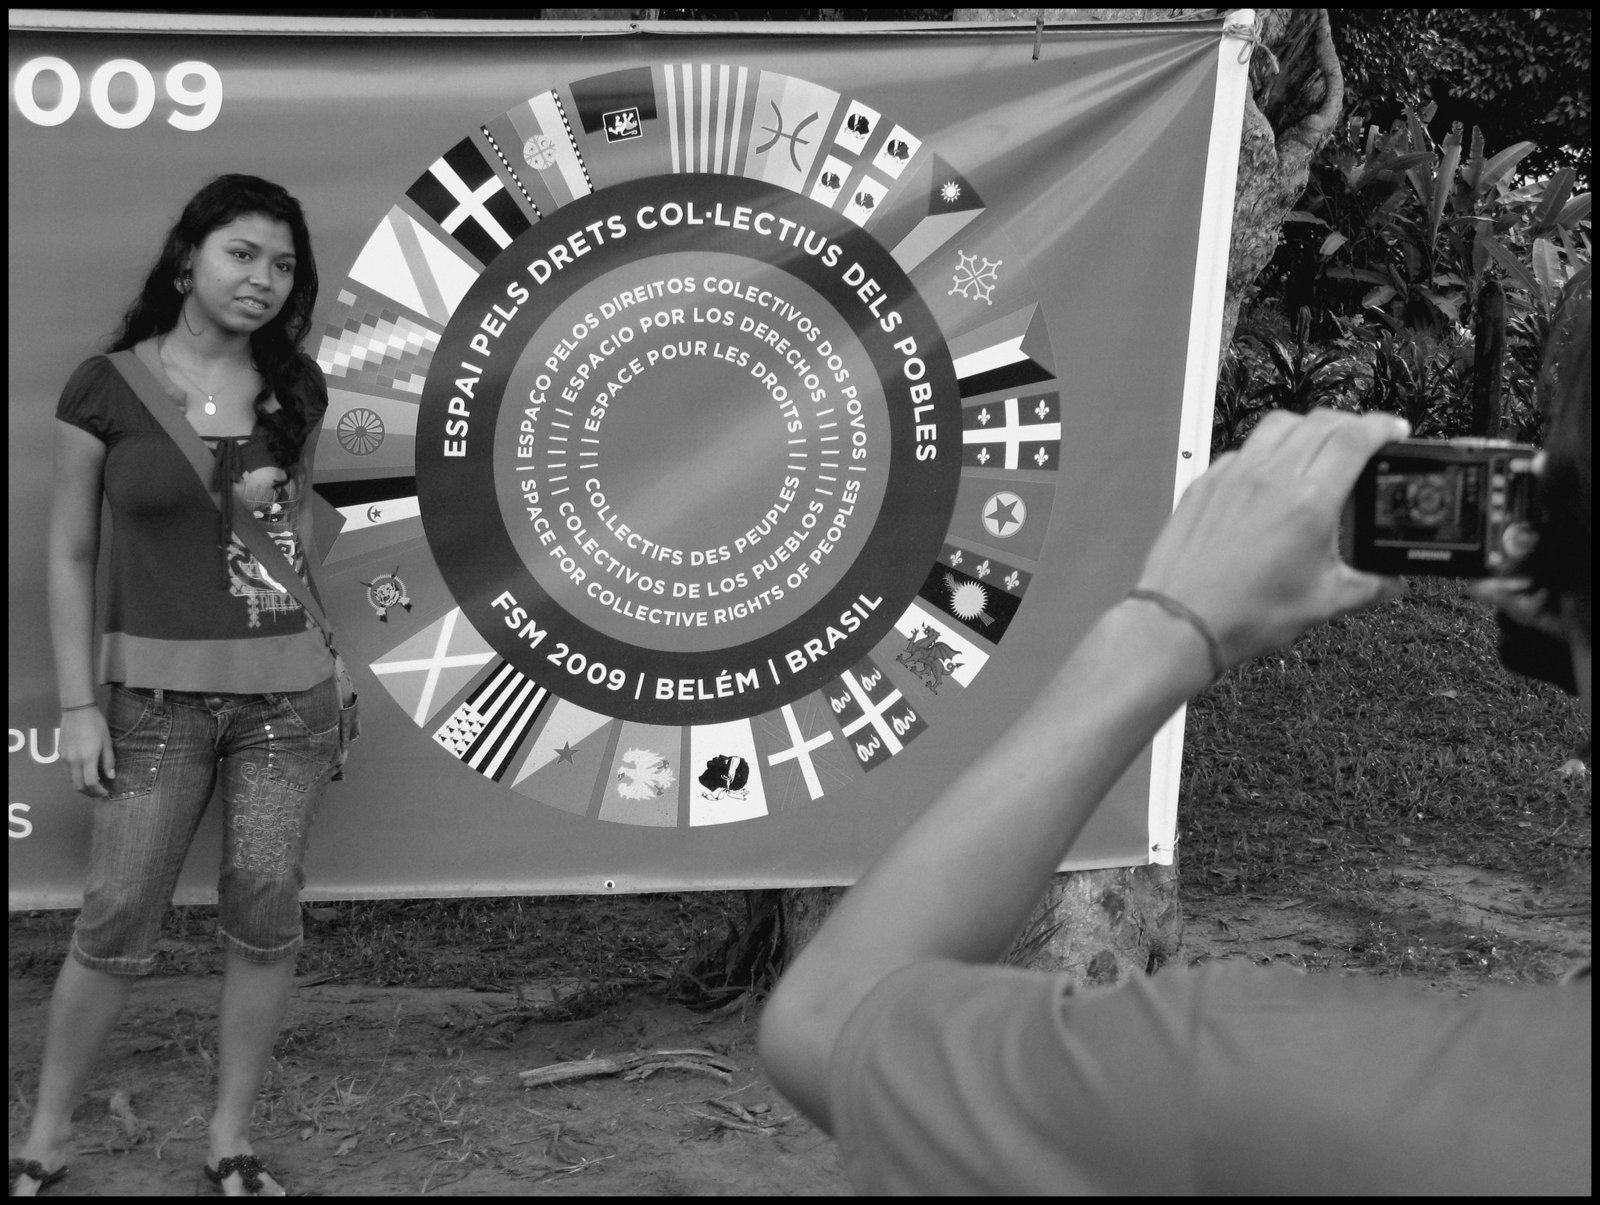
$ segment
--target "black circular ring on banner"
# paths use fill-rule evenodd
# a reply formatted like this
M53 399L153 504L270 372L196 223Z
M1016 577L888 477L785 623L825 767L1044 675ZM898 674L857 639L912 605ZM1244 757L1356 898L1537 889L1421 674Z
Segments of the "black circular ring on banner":
M954 368L942 331L908 277L879 243L839 215L799 194L735 175L672 175L620 184L575 200L533 226L498 255L466 293L441 339L422 393L417 430L417 490L424 533L445 583L471 623L503 658L554 694L604 715L650 723L707 724L759 715L816 690L859 662L889 631L916 595L948 532L960 476L962 412ZM636 646L599 631L572 615L539 585L508 534L495 481L495 431L507 384L518 357L549 316L576 290L648 253L691 252L698 248L742 256L793 276L831 302L874 366L888 414L889 460L886 489L870 533L847 572L800 616L763 636L733 646L689 652ZM493 307L523 289L532 294L510 320L496 319ZM481 374L469 399L454 384L469 368ZM647 208L658 227L642 231L636 218ZM549 270L551 249L565 247L560 270ZM764 225L750 215L772 214Z

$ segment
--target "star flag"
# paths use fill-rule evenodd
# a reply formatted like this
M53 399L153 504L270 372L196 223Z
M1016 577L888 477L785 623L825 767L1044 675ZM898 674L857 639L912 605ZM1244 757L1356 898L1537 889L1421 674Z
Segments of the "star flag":
M1012 470L1053 470L1059 465L1061 432L1059 398L1053 393L1006 398L1001 401L966 407L963 411L963 465Z
M1000 587L1005 575L996 573L988 557L971 557L968 573L939 564L933 566L919 592L919 597L944 615L959 621L968 629L990 642L997 643L1002 639L1021 602L1021 598ZM983 570L982 576L973 576L980 565Z
M589 813L596 788L604 784L599 776L603 766L609 766L614 755L617 733L623 722L588 710L567 700L557 700L533 741L529 753L517 771L511 787L515 793L581 816Z
M869 222L868 227L907 273L953 238L984 211L985 204L968 180L935 153L909 177L901 201ZM886 148L895 140L892 134Z
M386 551L406 542L424 539L419 499L414 495L375 502L360 502L335 508L342 523L323 564L328 565L377 553L388 555ZM407 581L420 587L426 579L417 577L418 570L410 568L408 560ZM429 590L427 597L443 597Z
M410 186L405 194L483 265L487 265L531 224L492 167L470 139L462 139Z
M1055 486L1051 480L1030 480L1020 476L1010 477L975 468L964 468L948 536L965 546L992 550L1012 559L1037 560L1041 554L1054 500Z

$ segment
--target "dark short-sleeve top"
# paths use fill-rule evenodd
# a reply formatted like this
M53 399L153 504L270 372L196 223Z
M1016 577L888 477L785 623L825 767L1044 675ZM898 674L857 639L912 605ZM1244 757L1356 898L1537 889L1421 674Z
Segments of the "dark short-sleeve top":
M100 680L138 687L218 693L277 693L308 689L333 673L333 659L321 631L277 580L287 569L261 565L232 532L220 533L220 513L187 458L107 357L95 355L77 367L61 393L56 417L92 434L106 445L103 486L111 517L109 597L98 657ZM309 433L301 460L281 486L266 485L263 471L274 465L265 429L258 425L248 437L236 441L240 474L234 485L236 509L251 508L310 589L314 589L309 559L309 457L315 433ZM327 390L319 367L303 356L298 396L314 429L328 406Z
M1068 976L929 960L896 971L875 987L847 1020L829 1063L832 1115L846 1173L858 1193L934 1195L1368 1195L1589 1194L1591 1186L1591 979L1550 986L1487 985L1467 998L1454 998L1401 982L1232 965L1169 970L1106 989L1075 990Z

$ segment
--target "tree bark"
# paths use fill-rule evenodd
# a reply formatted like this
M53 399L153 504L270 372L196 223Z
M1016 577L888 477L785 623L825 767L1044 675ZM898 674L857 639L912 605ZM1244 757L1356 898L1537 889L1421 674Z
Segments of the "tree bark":
M1471 433L1480 437L1499 438L1503 433L1503 365L1505 352L1506 318L1504 291L1498 281L1490 278L1479 294L1475 328L1475 344L1472 377L1472 408Z
M1313 157L1337 126L1343 102L1343 77L1332 42L1326 11L1321 9L1257 9L1259 39L1251 61L1251 92L1245 108L1221 344L1227 350L1250 285L1274 255L1283 221L1304 191ZM1112 983L1133 974L1151 972L1181 952L1183 929L1176 858L1173 864L1057 874L1006 961L1035 968L1067 971L1085 982ZM1213 9L955 9L956 21L1203 19L1226 11ZM783 890L777 894L782 962L790 960L821 925L843 888Z

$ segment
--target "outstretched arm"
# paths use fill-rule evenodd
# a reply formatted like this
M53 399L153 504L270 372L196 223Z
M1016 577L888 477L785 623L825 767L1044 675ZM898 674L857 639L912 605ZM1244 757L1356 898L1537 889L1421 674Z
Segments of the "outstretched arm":
M947 789L848 893L778 985L762 1019L759 1053L776 1086L823 1128L830 1128L827 1077L834 1041L856 1006L884 976L921 959L992 961L1003 954L1098 803L1171 713L1212 678L1211 658L1204 640L1188 622L1145 600L1125 600L1103 615L1021 720ZM1391 416L1318 411L1304 418L1277 412L1266 417L1240 452L1223 457L1188 490L1149 554L1138 584L1173 598L1198 613L1216 635L1228 666L1289 642L1315 624L1399 592L1399 582L1353 571L1339 559L1336 546L1339 511L1363 465L1381 445L1406 434L1403 422Z

